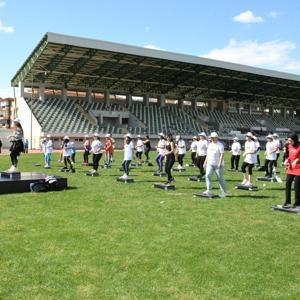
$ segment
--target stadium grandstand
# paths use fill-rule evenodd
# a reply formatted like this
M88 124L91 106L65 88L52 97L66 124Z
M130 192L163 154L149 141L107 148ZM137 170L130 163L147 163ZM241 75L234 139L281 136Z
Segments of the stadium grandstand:
M171 132L188 138L202 131L208 132L216 130L227 139L247 131L252 131L261 136L274 131L284 136L291 131L300 132L300 76L198 57L96 40L51 33L46 33L11 81L12 87L19 87L16 101L17 113L23 124L25 136L30 142L31 148L38 148L41 137L50 133L57 141L66 134L79 140L87 134L97 132L104 135L109 132L120 138L127 132L134 134L148 134L153 137L159 132Z

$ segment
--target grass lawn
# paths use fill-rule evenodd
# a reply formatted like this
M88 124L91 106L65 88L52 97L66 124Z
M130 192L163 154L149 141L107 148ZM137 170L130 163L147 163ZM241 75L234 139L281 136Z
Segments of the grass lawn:
M123 153L118 153L111 169L100 169L100 177L87 177L84 172L85 168L77 162L75 174L59 173L58 153L53 155L53 168L45 172L68 177L69 190L61 192L15 194L0 196L0 299L300 299L300 260L296 257L300 251L300 216L271 211L270 206L274 204L282 204L284 199L284 183L258 183L260 190L256 192L235 190L234 185L241 180L241 173L225 172L230 194L229 198L215 199L194 198L192 193L204 191L206 184L187 181L187 175L197 174L196 168L189 168L183 173L174 173L176 191L166 191L152 188L153 183L165 180L151 176L156 167L143 166L130 172L136 183L130 184L116 183L116 177L123 174L118 170ZM33 166L36 161L42 163L42 154L21 155L20 167L22 171L45 171L42 167ZM0 169L6 169L10 166L8 156L0 156ZM77 161L81 161L81 153L77 153ZM286 176L281 168L281 178ZM214 181L215 193L218 187ZM255 171L255 176L263 174Z

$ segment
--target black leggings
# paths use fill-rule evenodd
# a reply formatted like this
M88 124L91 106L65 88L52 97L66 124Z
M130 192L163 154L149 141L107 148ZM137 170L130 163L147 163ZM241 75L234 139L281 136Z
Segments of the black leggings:
M257 165L260 166L260 156L261 155L257 154Z
M183 167L183 159L185 155L186 154L178 154L178 162L181 167Z
M277 160L279 159L280 153L276 153L276 159L274 165L274 167L277 167Z
M145 153L144 153L146 157L146 161L147 160L151 159L149 157L150 148L145 148Z
M12 150L10 154L11 162L13 166L17 167L18 163L18 158L20 154L21 153L17 150Z
M100 154L93 154L93 169L97 171L99 166L99 162L102 156L102 153L98 153Z
M196 152L192 152L191 155L191 159L193 164L195 165L196 163Z
M130 167L131 160L124 160L122 164L122 167L124 171L126 174L127 175L129 175Z
M273 166L274 166L276 161L274 160L270 160L266 159L265 162L265 175L268 177L272 177L273 170Z
M251 175L253 174L252 170L254 166L254 164L250 164L244 161L241 168L242 169L242 173L246 174L244 173L246 173L246 169L248 166L248 174Z
M69 163L70 169L73 169L73 165L71 161L70 156L64 156L64 164L67 169Z
M173 166L175 162L175 156L174 154L171 154L167 155L167 157L165 165L165 172L166 172L168 177L168 181L169 181L173 178L172 177L171 171Z
M240 155L232 155L231 158L231 169L233 169L238 170L239 166Z
M85 150L83 154L84 162L84 163L88 163L89 157L89 150Z
M140 160L142 159L142 153L144 152L137 151L136 153L136 157Z
M300 176L293 175L289 174L287 174L286 179L286 198L285 202L291 204L291 192L292 182L294 181L295 199L294 207L295 206L300 206Z
M200 171L200 175L202 178L205 174L204 164L206 157L207 156L198 156L196 160L196 165L199 169Z

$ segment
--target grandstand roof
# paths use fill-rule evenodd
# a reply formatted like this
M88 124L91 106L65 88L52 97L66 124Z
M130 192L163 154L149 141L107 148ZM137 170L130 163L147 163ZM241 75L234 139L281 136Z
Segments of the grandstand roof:
M164 93L167 98L178 99L224 99L253 101L263 104L284 104L300 107L300 76L286 73L247 66L188 55L179 54L165 51L155 50L103 41L51 33L46 33L42 39L12 79L12 86L18 86L18 81L24 81L27 87L35 86L42 82L49 88L56 88L64 86L69 89L82 90L89 88L101 92L108 90L112 93L140 95L148 94L153 97Z

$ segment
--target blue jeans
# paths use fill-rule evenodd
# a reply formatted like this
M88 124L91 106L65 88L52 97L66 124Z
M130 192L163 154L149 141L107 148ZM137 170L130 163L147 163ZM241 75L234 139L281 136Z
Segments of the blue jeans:
M45 160L46 164L50 166L51 160L51 153L47 153L46 155L45 153Z
M212 177L214 172L216 173L220 188L222 192L226 192L226 183L223 175L224 171L224 166L222 166L219 168L216 167L218 166L208 165L206 167L206 186L207 190L211 192L212 190L212 184L211 177Z
M157 163L159 167L159 171L162 172L163 172L163 162L164 156L160 154L158 154L156 158L156 163Z

